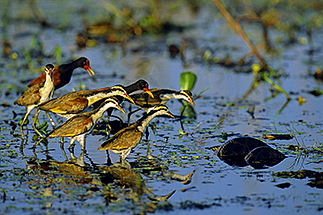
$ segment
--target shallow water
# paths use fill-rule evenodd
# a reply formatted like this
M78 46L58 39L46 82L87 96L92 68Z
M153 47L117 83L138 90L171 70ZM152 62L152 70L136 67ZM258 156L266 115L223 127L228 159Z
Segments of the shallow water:
M16 61L6 58L0 58L1 72L1 103L11 106L0 106L1 146L1 213L10 214L74 213L83 214L99 214L103 212L140 213L139 204L127 189L113 183L109 186L118 198L107 205L104 196L105 184L98 183L94 166L104 167L107 161L106 153L97 149L105 138L101 135L88 135L87 140L86 153L84 159L85 163L94 169L80 171L79 175L70 182L70 175L56 170L30 170L26 162L36 157L41 161L63 161L70 158L69 152L65 157L59 145L59 138L51 139L47 151L43 151L44 146L36 148L36 156L30 148L35 142L31 139L35 134L29 122L27 138L22 155L20 151L21 140L18 129L11 131L10 121L18 123L24 113L24 108L11 105L20 94L16 89L26 89L23 80L30 80L39 75L24 66L23 47L28 47L34 33L38 33L40 41L44 43L44 53L52 53L56 45L62 47L63 61L70 56L85 56L90 59L92 67L97 74L93 79L80 69L76 70L69 85L55 92L55 97L81 88L90 89L111 86L118 83L128 84L139 78L145 78L149 83L151 88L163 88L180 89L180 72L185 71L193 71L199 77L193 91L196 95L205 87L212 87L204 93L204 97L196 100L196 119L188 118L183 120L184 131L190 134L200 122L202 124L190 135L180 135L179 131L182 127L179 120L164 118L154 119L151 124L157 126L153 132L151 128L148 141L144 139L126 159L132 164L140 166L132 171L141 173L145 186L157 195L165 195L176 190L166 203L158 203L154 213L184 214L191 213L230 213L235 212L240 214L305 213L319 213L323 207L323 189L308 187L309 179L279 178L272 176L275 172L306 170L322 171L322 160L320 152L307 154L286 150L287 145L297 145L296 139L310 149L315 143L322 150L322 127L323 121L322 98L314 96L307 91L317 88L322 90L322 82L317 81L309 74L313 74L316 66L321 66L322 51L318 49L312 56L308 54L308 46L299 44L288 46L276 44L282 56L265 55L271 66L283 70L283 76L275 81L291 95L291 99L288 103L283 93L266 101L272 94L268 83L262 82L245 100L243 97L252 84L254 77L251 73L237 73L231 68L205 62L202 57L206 50L210 50L214 56L222 57L229 52L234 57L241 56L249 51L240 38L227 29L223 20L206 19L205 13L212 15L212 9L206 5L200 15L188 21L200 24L181 33L171 33L164 36L144 36L128 40L125 55L120 45L98 43L97 46L79 50L75 49L75 35L82 27L72 27L65 31L58 31L51 28L40 30L35 23L10 23L7 34L11 36L13 49L19 56ZM219 159L209 147L220 145L226 140L220 137L224 132L231 138L241 135L247 135L261 139L262 134L279 133L290 133L289 130L303 132L290 140L263 140L271 146L283 152L288 157L277 165L266 169L255 169L249 166L243 167L230 166ZM144 172L142 167L148 162L145 158L148 147L158 165L167 167L168 171L186 175L195 170L190 183L186 185L157 171ZM170 58L167 46L170 42L180 43L185 39L188 43L184 62L180 57ZM181 102L171 101L166 104L174 115L180 115ZM321 30L314 33L314 47L322 47ZM44 58L39 66L33 59L34 68L40 68L48 62L56 63L54 58ZM253 31L255 44L260 39L256 26L249 26ZM119 155L109 152L113 163L119 162ZM70 16L75 18L74 22L78 24L81 19L74 10ZM147 195L143 195L141 201L145 207L149 208ZM79 157L81 153L80 146L76 144L74 156ZM288 188L283 189L275 186L287 182L291 184ZM143 112L138 112L131 117L131 121L138 119ZM299 106L298 96L303 97L307 102ZM254 119L247 111L250 107L254 107ZM40 123L47 119L45 115L40 113ZM85 178L92 178L90 183L80 182ZM207 132L217 124L221 119L221 123L211 132ZM130 103L124 103L123 107L127 111ZM23 10L17 4L12 9ZM54 20L55 16L52 10L50 20ZM13 111L19 115L13 120ZM125 121L126 117L114 112ZM273 37L280 36L278 32L274 32ZM65 152L69 143L65 140ZM40 6L44 9L49 5L44 4ZM134 52L138 47L143 50ZM97 6L92 5L90 11Z

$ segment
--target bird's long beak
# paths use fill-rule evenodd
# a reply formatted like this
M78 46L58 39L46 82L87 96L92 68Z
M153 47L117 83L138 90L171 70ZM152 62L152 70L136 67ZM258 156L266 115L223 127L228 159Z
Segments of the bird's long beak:
M152 98L154 98L154 96L150 90L149 89L147 85L143 90L145 92Z
M83 68L88 72L91 77L95 75L95 73L91 68L89 65L85 65Z
M172 114L170 112L166 113L171 117L175 119L177 118Z
M188 100L196 109L196 106L191 98L189 98Z
M120 110L124 115L126 115L125 111L118 105L116 105L116 108Z
M127 94L124 94L125 98L126 98L131 102L134 104L135 104L135 103L131 97Z

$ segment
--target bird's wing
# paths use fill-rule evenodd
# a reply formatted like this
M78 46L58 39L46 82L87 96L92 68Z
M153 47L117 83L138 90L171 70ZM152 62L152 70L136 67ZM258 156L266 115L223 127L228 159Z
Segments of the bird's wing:
M40 96L39 91L42 86L43 88L43 84L45 83L41 83L34 85L26 90L26 91L13 103L21 106L26 106L31 105L38 104L40 100Z
M141 132L136 129L134 131L134 129L130 127L126 127L128 128L123 129L118 132L112 137L110 138L102 144L99 148L101 150L120 150L125 149L131 147L135 147L140 141L142 137L142 132Z
M46 79L46 75L44 72L42 73L36 78L30 82L30 83L26 86L31 87L37 84L44 82Z
M49 134L49 137L71 137L79 135L85 133L90 130L93 125L93 123L92 118L86 115L78 115L80 116L75 116L71 118L59 126Z
M36 78L30 82L30 83L26 86L31 87L35 85L40 83L45 82L46 78L46 75L44 71L43 73L42 73ZM58 71L58 67L55 67L54 69L53 76L54 80L54 84L56 87L57 83L56 83L58 79L59 81L59 77L56 77L60 75L60 73Z
M68 98L63 96L59 98L51 100L40 105L39 107L41 110L48 111L60 114L74 114L82 112L88 105L88 101L87 99L83 97L73 98Z
M131 97L135 103L137 105L142 108L147 108L155 106L160 104L161 103L160 96L161 90L159 89L152 89L151 92L153 93L154 97L155 98L151 98L148 93L143 92L136 94L131 95Z

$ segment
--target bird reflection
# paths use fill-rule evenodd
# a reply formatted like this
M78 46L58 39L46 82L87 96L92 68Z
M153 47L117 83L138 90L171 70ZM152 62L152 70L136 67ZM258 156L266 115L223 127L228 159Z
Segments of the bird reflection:
M123 163L117 162L112 165L113 166L105 167L99 167L100 172L105 172L102 176L102 180L107 182L111 181L115 181L119 186L126 188L131 188L135 194L137 194L140 202L142 197L145 193L151 201L165 201L169 199L175 192L175 190L168 194L164 195L158 195L154 194L151 190L147 188L140 172L135 171L132 169L130 164L126 161L122 162Z
M62 148L66 161L59 161L55 160L50 156L48 150L46 153L46 159L42 160L38 159L37 155L26 160L27 169L36 170L28 173L36 177L34 183L39 184L38 180L45 181L49 184L43 186L50 187L54 184L62 189L64 193L68 193L73 192L73 187L79 189L79 184L87 184L91 187L83 186L91 191L99 191L106 193L109 188L108 184L113 184L125 191L120 193L120 191L110 190L109 197L108 199L105 193L105 204L108 204L112 201L117 199L128 198L134 199L140 206L140 208L143 208L143 201L147 201L146 197L153 202L167 201L175 192L175 190L165 195L159 195L154 193L147 187L143 178L142 174L148 174L152 171L160 171L160 175L156 176L157 180L161 176L169 179L178 181L184 184L189 184L193 175L194 171L187 175L182 175L170 171L155 159L129 163L125 161L121 163L117 162L109 166L101 166L93 162L91 158L86 151L82 151L77 157L71 149L66 153ZM86 194L74 195L76 199L80 199L83 201L90 197L87 190ZM132 192L128 192L130 188Z

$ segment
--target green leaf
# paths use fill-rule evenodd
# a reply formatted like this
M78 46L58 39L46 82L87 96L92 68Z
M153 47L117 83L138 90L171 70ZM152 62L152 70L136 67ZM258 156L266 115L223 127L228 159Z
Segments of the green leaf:
M267 74L263 74L265 75L263 77L265 81L272 85L275 89L284 94L287 98L289 100L291 99L288 93L280 86L275 83L274 82L274 81L269 78Z
M180 86L182 90L191 90L193 89L196 82L197 78L196 74L190 71L184 71L186 72L182 72L180 76Z
M220 119L212 129L209 130L212 131L223 121L221 120Z
M182 129L179 129L179 133L180 135L184 135L185 134Z

